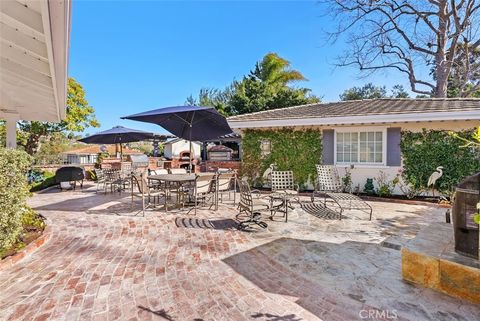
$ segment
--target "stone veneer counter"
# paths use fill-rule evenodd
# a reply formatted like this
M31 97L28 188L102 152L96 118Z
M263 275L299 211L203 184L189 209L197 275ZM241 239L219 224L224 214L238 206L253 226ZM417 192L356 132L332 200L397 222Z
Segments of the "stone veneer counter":
M404 280L418 284L452 296L480 304L480 261L459 254L454 251L454 243L453 226L445 223L434 223L424 228L418 233L417 237L408 243L402 250L402 275Z

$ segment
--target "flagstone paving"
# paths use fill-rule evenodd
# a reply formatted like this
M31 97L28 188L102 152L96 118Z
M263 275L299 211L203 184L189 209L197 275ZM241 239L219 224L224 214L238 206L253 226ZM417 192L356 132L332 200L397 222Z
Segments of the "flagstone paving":
M218 211L200 210L197 215L175 212L147 211L145 217L136 214L138 205L132 212L128 196L96 194L91 186L81 191L59 192L55 190L33 196L30 204L46 217L52 233L47 243L28 257L0 273L0 320L278 320L478 320L480 307L402 281L400 270L401 261L399 247L413 237L420 228L431 222L443 221L445 209L428 206L373 202L374 218L370 223L366 214L351 210L342 221L330 219L328 213L318 207L295 208L286 224L281 218L274 222L268 221L268 229L245 233L235 229L235 206L230 202L222 203Z

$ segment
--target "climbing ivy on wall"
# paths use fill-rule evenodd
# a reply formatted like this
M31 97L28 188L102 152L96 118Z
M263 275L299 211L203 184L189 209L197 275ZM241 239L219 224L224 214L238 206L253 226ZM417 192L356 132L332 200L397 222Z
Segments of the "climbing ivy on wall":
M402 132L401 147L403 159L403 178L414 187L418 189L426 189L429 176L435 171L438 166L443 166L443 174L441 178L437 180L435 186L438 191L448 195L452 193L456 185L466 177L480 171L480 151L471 147L464 147L465 143L459 139L449 134L445 131L424 130L421 132L414 132L406 131ZM461 137L471 137L473 130L456 133Z
M320 131L311 129L305 130L282 129L278 130L247 130L244 134L242 140L242 173L253 183L258 183L262 182L262 175L272 162L276 164L278 170L292 170L297 184L304 185L308 180L310 175L313 183L316 171L315 165L320 163L322 146L321 135ZM263 139L271 142L271 150L270 154L262 156L260 145Z

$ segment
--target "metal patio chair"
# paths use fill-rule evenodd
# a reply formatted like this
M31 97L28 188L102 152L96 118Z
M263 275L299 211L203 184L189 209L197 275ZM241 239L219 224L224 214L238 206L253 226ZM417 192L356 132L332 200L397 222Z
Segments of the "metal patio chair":
M215 200L216 190L215 192L216 184L216 174L212 173L213 174L197 175L192 187L187 187L187 191L189 198L194 204L193 208L189 209L188 213L193 210L196 215L197 208L203 205L207 205L207 202L211 202L209 208L215 205Z
M142 211L145 216L145 210L153 205L154 209L160 202L160 197L163 197L165 209L167 207L166 200L166 192L155 185L156 186L149 185L148 180L144 174L137 175L133 174L131 176L131 206L133 209L134 197L138 197L142 199ZM151 202L153 198L153 203Z
M121 176L121 171L117 169L105 169L103 170L105 178L104 183L104 193L106 194L109 187L111 192L115 190L121 192L121 191L123 184L123 180Z
M164 168L158 168L156 169L149 169L148 172L148 176L153 175L164 175L168 174L168 170ZM158 181L155 180L150 182L151 185L156 185L160 186L161 185L165 185L165 183L162 184L162 182Z
M238 229L243 230L247 229L250 225L257 225L263 228L267 228L268 224L261 220L261 212L270 210L269 206L266 200L258 197L254 197L249 185L245 180L239 180L238 183L240 191L240 200L238 206L239 212L237 216L237 220L242 214L247 214L247 219L239 222Z
M168 170L166 169L156 169L154 170L149 170L149 175L162 175L169 174Z
M170 168L169 170L170 174L187 174L187 170L184 168Z
M94 171L96 179L96 190L97 194L100 187L100 185L105 184L105 175L103 170L98 168L95 168Z
M300 203L299 196L299 185L295 183L294 176L292 171L275 171L275 170L271 172L271 187L272 193L270 196L270 202L271 220L277 212L282 212L286 222L288 221L288 209L295 209L292 205L293 201L294 202ZM275 202L279 202L279 204L275 204Z
M236 202L236 173L234 172L225 172L227 173L222 173L218 174L217 180L217 184L219 199L220 202L223 202L223 194L229 193L228 194L229 200L232 198L230 198L232 191L233 193L233 198L234 204L233 202L234 206Z
M369 214L369 220L371 220L373 210L370 205L359 197L350 193L342 192L342 185L337 171L335 167L330 165L316 165L317 173L317 184L316 189L312 194L312 202L314 202L316 197L323 197L323 204L327 209L327 196L339 209L339 211L335 211L339 214L339 219L342 220L342 213L346 210L357 209Z

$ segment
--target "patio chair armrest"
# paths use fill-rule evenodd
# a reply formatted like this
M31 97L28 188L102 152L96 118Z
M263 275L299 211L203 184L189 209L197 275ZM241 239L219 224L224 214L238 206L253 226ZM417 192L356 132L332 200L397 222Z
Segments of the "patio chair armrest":
M260 190L256 189L250 191L253 197L254 194L256 197L256 199L267 198L270 196L268 195L263 195Z

